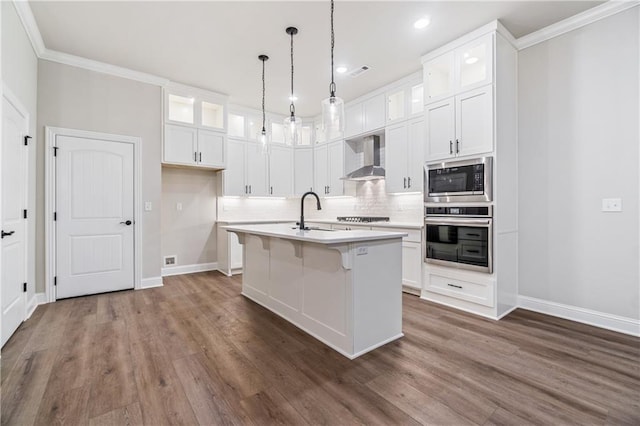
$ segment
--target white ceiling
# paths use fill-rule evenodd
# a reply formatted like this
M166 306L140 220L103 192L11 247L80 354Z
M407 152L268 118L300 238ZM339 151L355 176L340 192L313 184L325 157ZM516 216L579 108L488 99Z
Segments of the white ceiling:
M284 114L288 112L289 72L289 36L284 32L287 26L296 26L300 32L294 37L296 111L301 117L319 114L321 99L328 96L330 38L329 27L330 1L275 2L269 1L155 2L31 2L30 4L47 48L160 76L178 82L230 95L230 102L259 109L261 92L261 64L257 57L264 53L271 58L266 64L267 95L266 110ZM372 68L358 78L336 75L337 95L348 101L420 69L420 56L494 19L499 19L517 38L602 3L598 1L337 1L335 7L335 63L352 69L366 64ZM424 15L431 16L431 25L422 30L413 29L413 21Z

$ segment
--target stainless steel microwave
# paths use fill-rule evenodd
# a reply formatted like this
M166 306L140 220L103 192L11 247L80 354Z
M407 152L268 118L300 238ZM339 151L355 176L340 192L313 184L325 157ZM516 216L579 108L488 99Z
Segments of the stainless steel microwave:
M492 202L492 193L493 157L482 157L476 159L425 164L424 169L424 202L446 202L450 203L463 202Z

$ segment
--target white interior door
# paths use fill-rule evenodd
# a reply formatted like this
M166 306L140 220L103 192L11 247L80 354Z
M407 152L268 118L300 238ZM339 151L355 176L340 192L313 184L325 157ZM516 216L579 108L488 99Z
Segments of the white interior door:
M2 160L2 237L1 242L2 250L1 297L2 311L1 342L3 346L24 319L26 312L26 294L23 287L26 282L26 220L23 215L27 203L26 194L28 171L27 158L27 148L24 144L24 140L28 127L28 118L21 113L12 103L3 98L2 117L3 121L2 130L2 146L1 150Z
M134 144L99 139L56 135L56 160L56 299L134 288L134 282L134 152Z

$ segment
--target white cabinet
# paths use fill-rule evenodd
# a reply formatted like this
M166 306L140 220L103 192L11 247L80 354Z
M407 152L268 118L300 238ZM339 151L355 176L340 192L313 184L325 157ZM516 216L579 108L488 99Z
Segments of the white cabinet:
M418 295L421 289L422 269L422 254L421 243L403 240L402 247L402 259L403 281L402 279L403 286L411 287Z
M385 137L385 165L386 171L385 184L386 192L391 193L411 192L422 191L423 144L425 140L424 123L423 117L387 127Z
M387 101L387 117L386 119L388 124L399 122L411 117L421 115L424 108L423 84L416 82L391 90L386 93Z
M242 272L243 262L243 248L238 239L237 235L226 231L223 227L228 226L229 222L218 222L217 227L217 238L218 270L227 276L231 276Z
M425 103L431 103L493 82L493 34L486 34L453 50L427 61L423 63L424 77L424 89Z
M493 98L492 85L488 85L441 101L425 105L426 145L426 160L430 161L459 156L475 155L482 153L490 153L493 149Z
M294 148L294 194L301 197L305 192L314 190L314 157L312 148Z
M235 196L247 195L247 189L245 185L245 164L246 142L244 141L233 139L229 139L227 146L228 152L227 167L223 174L223 189L224 195Z
M314 154L314 188L319 195L330 196L340 196L344 194L344 186L343 182L340 178L344 176L344 142L340 140L328 144L316 146Z
M167 124L165 126L163 163L170 164L196 166L219 169L224 168L226 164L225 159L225 135L219 132Z
M293 149L289 147L272 146L269 158L269 195L278 196L290 196L293 192L293 169L294 165L293 154Z
M367 99L345 107L345 138L351 137L383 128L386 122L386 98L385 94L380 94Z
M268 156L262 153L260 146L256 143L247 142L246 159L246 179L245 183L248 196L265 196L269 195L269 189Z

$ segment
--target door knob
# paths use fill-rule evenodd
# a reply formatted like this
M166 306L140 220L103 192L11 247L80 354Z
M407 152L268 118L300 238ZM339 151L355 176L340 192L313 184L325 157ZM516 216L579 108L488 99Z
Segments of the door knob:
M0 238L4 238L5 236L9 236L15 233L15 231L13 231L5 232L3 229L1 232L1 236Z
M133 222L130 220L125 220L127 221L120 222L120 224L124 224L128 226L132 224Z

